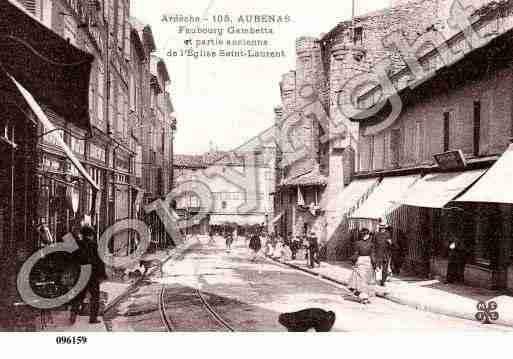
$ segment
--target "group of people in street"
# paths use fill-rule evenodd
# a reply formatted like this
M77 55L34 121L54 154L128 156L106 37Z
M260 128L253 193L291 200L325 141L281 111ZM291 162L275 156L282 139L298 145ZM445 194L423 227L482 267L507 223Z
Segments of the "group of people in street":
M306 235L298 235L293 237L289 240L284 239L281 235L273 233L265 236L265 242L264 246L265 250L265 255L285 261L294 260L298 259L298 255L303 249L304 253L304 257L307 265L313 268L316 266L320 266L320 255L319 257L320 247L318 238L314 230L309 230Z
M353 244L353 250L351 258L353 269L348 285L353 294L359 298L362 303L366 304L370 303L370 298L375 295L375 285L385 286L390 274L399 275L405 255L405 247L399 239L393 239L390 228L381 221L376 232L372 233L366 228L361 229L359 238Z

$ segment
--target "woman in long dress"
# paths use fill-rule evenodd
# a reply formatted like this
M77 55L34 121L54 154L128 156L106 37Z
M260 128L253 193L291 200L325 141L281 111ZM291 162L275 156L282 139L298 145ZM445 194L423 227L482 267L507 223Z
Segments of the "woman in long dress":
M262 246L260 236L261 235L257 232L256 232L251 235L249 246L249 247L254 253L254 254L251 260L253 261L257 259L256 258Z
M349 281L349 288L360 300L364 304L370 303L370 298L375 296L375 274L374 270L375 260L375 250L374 245L371 240L369 231L367 229L363 229L361 239L357 241L354 245L352 258L353 266L353 271Z

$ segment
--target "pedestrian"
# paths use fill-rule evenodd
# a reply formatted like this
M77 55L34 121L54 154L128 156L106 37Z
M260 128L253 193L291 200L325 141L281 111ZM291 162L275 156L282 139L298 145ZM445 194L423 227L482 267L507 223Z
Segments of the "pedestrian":
M233 243L233 236L230 230L225 232L225 236L226 248L227 252L229 252L231 251L231 247Z
M404 234L401 230L397 229L395 238L392 236L391 255L391 270L393 275L398 276L400 272L403 265L406 254L406 238ZM393 232L392 230L389 232Z
M260 251L262 245L261 244L260 233L257 232L259 231L252 232L249 244L249 248L254 252L254 254L251 260L254 261L255 261L259 251Z
M293 237L291 242L290 247L292 254L292 260L296 260L297 252L298 252L300 248L301 242L298 236L297 235Z
M212 229L211 229L208 234L209 238L208 244L211 245L215 244L214 235L214 233Z
M375 279L374 272L375 250L373 242L370 239L370 234L368 229L364 228L361 232L361 239L355 242L351 259L353 264L353 270L348 284L350 289L360 300L364 304L370 303L370 298L375 295Z
M464 283L464 273L466 262L467 252L465 248L463 240L451 234L449 244L449 256L447 272L446 281L449 283Z
M80 228L80 238L77 242L78 248L74 253L73 257L76 263L81 266L86 265L91 265L91 274L86 286L71 302L70 323L74 324L80 308L87 293L90 295L90 304L89 323L93 324L101 322L98 319L100 299L100 284L106 277L106 272L104 264L98 253L98 247L95 236L95 231L93 227L89 225L85 225Z
M375 235L374 241L375 249L375 255L376 276L378 281L381 286L384 286L387 279L389 270L391 254L392 238L384 221L380 221L380 223L378 227L378 231Z
M319 251L319 246L317 237L315 231L311 230L308 234L307 238L308 258L309 266L313 269L316 262L320 267L320 262L318 257Z

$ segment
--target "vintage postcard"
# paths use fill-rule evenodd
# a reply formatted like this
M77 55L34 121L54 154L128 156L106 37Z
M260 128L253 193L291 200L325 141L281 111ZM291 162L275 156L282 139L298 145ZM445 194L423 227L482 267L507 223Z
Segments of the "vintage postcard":
M110 332L404 332L512 333L513 329L513 0L344 0L338 1L132 0L0 0L0 332L51 332L56 344L87 344L91 334Z

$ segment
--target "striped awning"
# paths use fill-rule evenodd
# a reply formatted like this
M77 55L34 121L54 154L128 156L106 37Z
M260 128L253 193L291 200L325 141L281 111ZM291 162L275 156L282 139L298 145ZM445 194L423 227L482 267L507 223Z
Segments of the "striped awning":
M513 192L510 187L513 183L513 143L489 170L466 192L460 197L454 200L460 202L475 202L502 203L513 204Z
M369 219L378 220L385 217L389 213L396 207L400 206L394 202L403 195L420 177L420 175L411 175L409 176L403 176L385 177L369 196L362 206L357 209L351 216L351 218L364 219Z
M484 169L459 172L447 172L428 174L412 186L403 196L399 197L396 201L401 204L419 207L436 208L442 208L468 188L484 174Z
M272 221L270 222L273 224L274 224L280 220L283 216L284 213L282 211L281 213L274 217Z
M40 123L42 124L44 131L48 133L48 136L52 136L54 140L64 152L73 165L77 170L97 192L100 188L85 169L81 163L64 141L62 137L58 135L56 128L39 105L30 92L26 89L11 75L7 74L10 79L14 84L19 92L26 102Z

